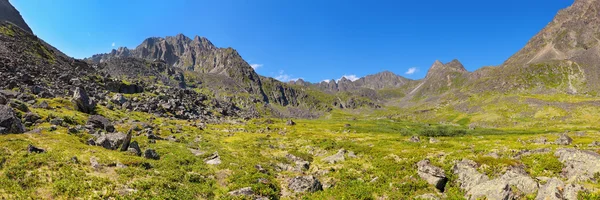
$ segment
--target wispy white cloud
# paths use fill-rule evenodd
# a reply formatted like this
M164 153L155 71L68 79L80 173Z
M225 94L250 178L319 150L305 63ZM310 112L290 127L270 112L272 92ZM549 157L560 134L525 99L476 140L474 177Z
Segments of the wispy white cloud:
M331 81L328 79L321 81L324 82L329 83Z
M114 41L111 45L112 47L116 47L114 46L116 45Z
M289 75L287 74L282 70L280 70L278 75L274 78L276 79L283 82L296 81L301 78L299 78L293 77L293 75Z
M263 64L250 64L251 67L255 70L263 66Z
M360 78L355 75L344 75L339 79L336 80L339 81L343 78L345 78L351 81L355 81L359 79Z
M408 69L407 72L404 73L410 75L415 73L416 71L417 73L417 68L416 67L412 67Z

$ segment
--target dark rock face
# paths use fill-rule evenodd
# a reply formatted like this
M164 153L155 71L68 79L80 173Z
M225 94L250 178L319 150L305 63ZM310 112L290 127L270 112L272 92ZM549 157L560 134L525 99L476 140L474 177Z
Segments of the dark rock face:
M129 146L128 139L128 135L119 132L115 133L103 134L95 140L95 144L99 146L101 146L107 149L114 150L121 148L124 146Z
M74 92L73 97L73 102L75 103L76 107L77 110L86 113L90 113L94 112L95 108L96 105L90 99L87 93L83 88L79 87L77 87Z
M151 149L147 149L144 153L144 157L150 159L159 160L160 158L160 156L155 150Z
M8 0L0 0L0 21L7 21L12 23L23 29L25 31L29 33L33 33L29 26L26 23L20 14L18 10L17 10L12 6Z
M112 124L109 120L102 116L98 115L93 115L89 117L87 124L88 126L92 126L94 128L106 130L108 132L114 132L115 130L114 126Z
M45 151L45 150L34 146L30 144L29 144L27 148L28 153L44 153Z
M0 105L0 134L17 133L21 133L25 132L25 129L21 122L21 120L15 116L15 114L12 108L8 106L4 105Z
M138 156L141 156L142 152L137 142L138 141L134 141L130 143L127 151Z
M289 181L288 188L293 191L296 192L316 192L322 190L323 190L322 185L320 182L316 177L312 176L301 176L293 178Z

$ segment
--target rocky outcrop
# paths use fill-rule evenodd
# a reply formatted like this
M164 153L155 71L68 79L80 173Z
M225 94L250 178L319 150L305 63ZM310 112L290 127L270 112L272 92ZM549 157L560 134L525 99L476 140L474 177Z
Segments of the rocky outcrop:
M25 128L22 124L20 119L16 117L16 116L12 108L8 106L4 105L0 105L0 135L2 134L17 133L21 133L25 132Z
M456 164L453 169L454 173L458 175L458 181L460 188L464 190L468 199L478 199L484 197L488 199L513 199L518 197L519 193L531 194L538 190L538 183L533 179L521 168L515 167L511 168L504 174L498 178L490 180L487 176L481 173L476 170L478 165L474 162L470 160L463 160Z
M585 181L589 180L593 178L595 174L600 173L600 154L591 151L587 151L574 149L558 149L555 153L561 163L563 163L564 167L562 171L562 175L570 181Z

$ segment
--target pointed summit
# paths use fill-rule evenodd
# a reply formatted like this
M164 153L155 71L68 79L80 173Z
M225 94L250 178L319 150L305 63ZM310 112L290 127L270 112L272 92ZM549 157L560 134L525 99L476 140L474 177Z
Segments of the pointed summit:
M11 3L7 0L0 0L0 22L3 21L7 21L13 23L27 32L33 34L32 30L31 29L24 20L20 14L20 12L13 7Z

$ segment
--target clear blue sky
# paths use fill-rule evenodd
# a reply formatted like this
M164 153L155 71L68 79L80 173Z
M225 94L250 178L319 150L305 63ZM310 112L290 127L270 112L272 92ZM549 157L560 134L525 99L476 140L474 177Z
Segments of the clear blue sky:
M574 0L506 0L498 1L464 0L451 1L445 0L412 1L390 0L288 0L82 0L10 0L38 36L69 55L78 58L88 57L94 54L107 52L120 46L134 48L147 37L176 35L181 32L189 37L197 35L204 36L220 47L232 47L238 50L245 60L252 64L260 65L256 72L263 75L282 78L303 78L312 82L352 75L359 77L387 70L414 79L422 78L434 60L448 62L455 58L460 60L470 72L483 66L498 65L525 45L528 40L550 22L558 10L569 6ZM417 68L413 74L405 74L411 68Z

